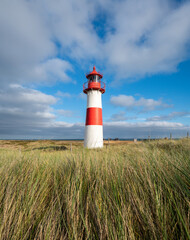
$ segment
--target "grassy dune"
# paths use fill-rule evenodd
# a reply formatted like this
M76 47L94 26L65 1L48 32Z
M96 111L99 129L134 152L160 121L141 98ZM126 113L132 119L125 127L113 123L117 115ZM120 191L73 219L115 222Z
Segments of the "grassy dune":
M0 143L0 239L16 240L29 239L45 239L49 240L62 239L162 239L190 239L190 141L186 139L177 141L158 141L136 144L121 143L108 146L101 150L91 150L83 149L82 143L73 143L71 152L69 142L18 142L5 141Z

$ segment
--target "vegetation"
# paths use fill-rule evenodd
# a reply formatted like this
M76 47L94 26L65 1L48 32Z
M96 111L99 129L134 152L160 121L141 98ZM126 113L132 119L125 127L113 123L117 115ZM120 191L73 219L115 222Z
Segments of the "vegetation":
M106 145L104 149L92 150L83 149L82 144L73 144L70 151L70 143L63 145L59 143L43 141L39 142L1 142L0 157L0 240L45 239L52 240L61 239L159 239L190 239L190 212L189 208L190 202L190 141L186 139L176 141L168 140L156 141L136 144L122 143Z

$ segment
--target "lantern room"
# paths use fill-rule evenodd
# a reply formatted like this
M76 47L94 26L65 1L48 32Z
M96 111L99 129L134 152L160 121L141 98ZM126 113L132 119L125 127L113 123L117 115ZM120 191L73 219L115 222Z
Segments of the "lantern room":
M86 78L89 80L85 83L84 83L83 87L83 91L86 95L87 94L89 90L98 90L103 94L105 91L105 83L101 81L101 80L103 76L103 75L97 72L95 66L93 67L93 71L86 75Z

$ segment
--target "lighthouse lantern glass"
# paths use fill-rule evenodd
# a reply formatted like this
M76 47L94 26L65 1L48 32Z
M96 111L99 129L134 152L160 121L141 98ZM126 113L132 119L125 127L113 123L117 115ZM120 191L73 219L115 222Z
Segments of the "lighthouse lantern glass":
M92 76L91 76L88 78L89 82L99 82L100 78L98 75L94 75Z

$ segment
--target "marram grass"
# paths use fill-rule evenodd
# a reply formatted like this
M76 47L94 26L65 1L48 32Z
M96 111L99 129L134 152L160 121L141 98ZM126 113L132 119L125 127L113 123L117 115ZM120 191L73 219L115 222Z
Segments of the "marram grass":
M190 239L190 140L177 141L157 141L148 143L112 145L101 150L89 150L78 147L73 148L72 153L68 150L58 151L28 150L0 149L0 240L46 239L48 240L65 239L149 239Z

